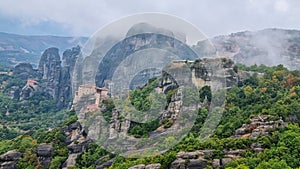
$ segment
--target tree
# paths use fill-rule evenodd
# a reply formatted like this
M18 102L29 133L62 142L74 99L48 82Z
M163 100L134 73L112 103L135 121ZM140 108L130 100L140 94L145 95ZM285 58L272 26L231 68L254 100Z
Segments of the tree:
M280 161L276 159L272 159L266 162L266 161L261 162L257 167L256 169L291 169L291 167L287 165L286 161L282 160Z

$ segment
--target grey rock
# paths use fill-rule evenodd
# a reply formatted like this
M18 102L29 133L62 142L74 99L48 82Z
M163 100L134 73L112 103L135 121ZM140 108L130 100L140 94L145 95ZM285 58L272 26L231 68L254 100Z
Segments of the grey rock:
M185 169L186 167L186 160L178 159L174 161L173 161L170 166L170 169Z
M145 169L160 169L161 165L162 164L157 163L155 164L150 164L145 167Z
M212 166L214 169L221 168L221 164L220 161L221 163L220 159L213 159Z
M264 151L264 149L262 148L253 148L253 150L255 153L259 153Z
M254 142L256 143L252 143L250 147L253 149L256 148L261 148L262 147L261 143Z
M53 145L51 144L45 143L40 144L37 148L37 155L40 156L47 157L51 157L53 152Z
M81 50L79 46L78 46L71 49L66 50L63 54L62 61L62 66L60 74L60 82L59 86L60 92L59 90L58 96L57 107L59 108L63 108L70 107L72 102L72 86L71 82L74 69L77 58L80 53Z
M80 52L80 47L78 46L71 49L67 50L63 53L62 62L57 48L49 48L45 50L41 57L38 67L38 72L41 78L45 81L43 85L43 91L44 91L50 94L56 103L58 109L67 108L71 107L72 97L72 88L71 84L72 76L76 60Z
M188 46L174 38L165 35L152 33L144 33L142 34L136 34L132 36L126 38L115 45L107 51L101 62L98 66L98 69L96 75L96 85L100 87L105 86L105 80L111 80L114 73L119 64L124 60L131 54L149 48L158 48L175 54L181 58L179 59L189 59L189 60L198 58L195 52L191 50ZM98 50L92 52L97 54ZM94 55L90 57L95 57ZM159 44L159 47L156 45ZM134 33L129 33L132 34Z
M30 78L34 77L36 73L35 72L31 64L29 63L20 63L16 65L13 72L14 76L16 76L21 79L26 80L29 78Z
M205 159L201 158L199 159L193 159L189 160L188 167L186 168L191 169L202 169L206 167L208 163L209 162Z
M145 165L143 164L138 164L140 165L133 166L127 169L145 169Z
M19 158L20 158L24 155L16 150L12 150L7 152L6 153L1 155L0 158L0 169L15 169Z
M51 95L56 102L58 100L60 81L61 66L61 62L59 54L57 48L49 48L45 50L41 57L38 67L38 71L42 78L42 79L46 81L45 84L44 92L45 91Z
M107 168L111 166L115 159L114 158L110 160L101 165L96 167L95 169L102 169Z
M75 166L76 162L76 159L78 156L79 155L82 153L72 153L74 154L69 154L68 158L64 163L62 168L65 169L69 169L70 167Z
M235 150L225 151L224 153L228 155L240 156L241 154L245 152L246 151L242 149L239 149Z
M92 142L92 140L85 140L85 141L77 143L78 144L74 144L74 143L67 146L69 151L70 151L71 154L76 153L80 153L85 152L88 148L88 144Z
M0 161L16 161L23 156L22 153L18 152L20 151L14 150L13 150L6 152L7 153L1 155L0 157Z
M17 161L7 161L9 162L5 162L0 165L0 169L16 169L16 167Z
M40 162L42 166L46 167L50 165L52 160L53 150L53 146L52 144L42 143L44 144L40 144L37 148L37 154L39 161Z
M233 160L230 158L223 158L221 161L222 166L224 166L229 162Z

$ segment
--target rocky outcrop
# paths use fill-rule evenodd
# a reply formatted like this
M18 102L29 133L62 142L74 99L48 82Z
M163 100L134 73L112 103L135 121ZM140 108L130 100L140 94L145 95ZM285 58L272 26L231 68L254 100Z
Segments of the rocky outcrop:
M176 120L178 115L180 112L182 107L183 97L182 89L180 86L179 88L176 93L175 93L171 96L171 100L168 106L167 110L166 110L162 113L161 120L166 119L166 118L169 119Z
M199 150L192 152L179 152L176 157L176 160L171 163L170 165L170 169L200 169L204 168L208 166L212 166L214 168L224 168L225 164L237 158L240 158L241 156L245 151L246 150L238 149L236 150L225 150L223 151L224 155L224 157L219 159L214 159L214 151L212 150Z
M53 146L52 144L42 143L44 144L40 144L37 148L37 154L39 162L42 166L47 167L50 165L52 159L53 153Z
M193 168L197 169L204 168L207 166L211 166L214 168L224 168L227 163L237 158L241 158L246 151L247 150L241 149L237 149L233 150L223 150L223 157L219 159L213 159L214 150L199 150L192 152L179 152L176 157L175 161L171 163L170 168L174 169L183 168L181 169ZM269 134L269 132L281 126L285 126L288 124L280 119L274 121L274 116L268 115L261 115L256 117L252 117L249 124L243 124L242 128L237 129L235 134L232 138L251 138L255 139L260 136ZM251 144L251 150L256 153L264 152L264 149L260 143L255 142Z
M26 85L22 87L18 86L14 86L10 87L9 95L11 98L23 101L33 96L37 91L48 94L52 97L55 102L58 109L66 108L70 108L72 103L72 83L71 85L73 71L77 57L81 50L79 46L66 50L63 54L62 60L61 61L58 49L53 47L45 50L41 57L38 67L38 69L34 69L30 63L21 63L15 66L15 68L13 72L13 76L23 81L27 81Z
M110 167L113 163L115 159L114 157L113 159L111 159L108 161L99 166L98 166L94 169L105 169Z
M41 76L43 81L45 81L44 90L46 92L50 94L56 102L58 99L60 82L61 66L61 62L58 48L50 48L45 50L41 57L38 68L38 72L39 72Z
M63 168L66 169L71 167L75 165L76 163L76 158L82 153L88 150L88 145L93 142L91 139L87 139L86 136L86 135L80 123L79 122L75 122L75 123L70 124L67 126L63 127L63 130L65 134L67 137L65 141L65 142L68 146L67 147L69 151L69 155L68 158L63 165Z
M70 107L72 102L72 83L71 85L72 80L72 76L74 68L77 58L80 53L81 50L79 46L66 50L63 54L62 60L62 64L60 76L59 91L58 96L57 107L60 108L66 107Z
M223 57L227 57L232 59L236 62L241 63L248 65L252 65L256 64L258 65L262 64L270 66L281 64L291 69L295 69L299 68L300 64L299 59L299 54L300 48L299 41L297 40L300 36L300 31L296 30L272 29L266 29L258 31L252 32L247 31L243 32L233 33L229 35L223 35L212 38L211 41L217 50L212 52L218 51L218 55ZM198 43L197 47L200 48L204 45L202 43Z
M42 90L48 93L52 96L54 100L57 104L58 109L69 107L71 106L72 98L72 87L71 85L72 75L76 60L80 52L80 47L78 46L71 49L67 50L63 53L62 62L57 48L49 48L43 53L38 66L38 72L40 75L43 82Z
M202 169L206 167L208 162L207 160L202 158L197 158L199 159L190 159L186 160L180 159L176 160L171 164L170 169Z
M128 169L159 169L161 166L161 164L157 163L155 164L151 164L147 165L141 164L134 166L133 166Z
M19 158L20 158L24 155L16 150L11 150L0 156L0 169L15 169Z
M112 113L112 117L110 122L109 133L109 139L119 138L118 137L119 135L123 133L123 134L127 134L131 123L131 121L124 117L121 111L114 109Z
M239 137L246 138L253 138L255 139L263 135L268 135L270 131L271 131L279 127L283 127L287 125L288 124L281 119L276 120L272 120L272 118L274 119L274 116L268 115L259 115L259 116L251 118L250 123L248 124L243 124L241 128L237 129L235 133L232 137L235 138L241 138Z
M13 71L13 75L21 79L26 80L29 78L30 78L34 77L36 73L31 64L29 63L18 63L20 64L16 65Z
M259 153L264 151L264 148L261 147L263 146L259 143L253 143L251 144L251 148L255 153Z
M161 34L151 33L143 33L139 34L136 34L132 36L127 37L123 40L119 42L107 51L102 60L98 66L98 69L96 75L96 85L100 87L105 86L105 80L111 80L113 76L115 71L122 62L130 55L143 50L152 48L155 49L165 50L175 55L180 59L185 59L192 60L198 58L197 54L188 46L175 38ZM93 53L97 53L97 51L93 51ZM132 86L136 86L133 83ZM129 34L133 34L132 32Z
M62 67L67 67L69 68L70 72L73 72L75 64L79 54L80 54L81 50L80 46L76 46L71 49L66 49L68 50L64 51L62 58Z

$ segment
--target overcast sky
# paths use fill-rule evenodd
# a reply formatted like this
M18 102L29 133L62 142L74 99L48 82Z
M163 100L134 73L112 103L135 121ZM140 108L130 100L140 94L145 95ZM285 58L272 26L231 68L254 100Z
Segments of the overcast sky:
M184 19L195 25L206 35L210 37L218 35L247 30L258 30L266 28L273 28L300 29L300 0L85 0L87 1L78 0L0 0L0 31L21 34L42 34L72 36L89 36L102 27L109 23L122 17L137 13L146 12L161 12L174 15Z

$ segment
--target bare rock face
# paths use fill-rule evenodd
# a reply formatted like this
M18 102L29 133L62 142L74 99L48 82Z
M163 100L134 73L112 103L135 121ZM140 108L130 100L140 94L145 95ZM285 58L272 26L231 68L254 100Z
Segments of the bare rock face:
M19 158L20 158L24 155L16 150L12 150L7 152L6 153L1 155L0 158L0 169L15 169Z
M114 158L106 162L101 165L96 167L95 169L105 169L110 167L114 161L115 159Z
M44 91L45 91L51 95L56 102L58 100L59 90L60 79L61 69L61 62L60 57L58 52L59 52L58 48L50 48L45 50L41 57L38 68L38 72L41 74L42 78L45 82L45 87Z
M269 115L259 115L261 116L254 117L249 121L251 121L250 124L243 124L242 127L236 130L235 135L232 136L232 138L241 138L239 137L246 138L253 138L255 139L262 135L268 135L269 131L277 128L282 126L286 126L288 124L281 119L274 121L269 119L273 118L273 116Z
M29 63L19 63L19 64L15 66L13 73L13 74L19 78L23 79L25 80L34 76L35 72L31 64Z
M129 168L130 169L145 169L145 165L144 164L140 164Z
M203 158L205 157L203 156L211 157L212 155L212 150L196 150L198 151L190 152L179 152L176 157L176 159L173 163L172 161L170 168L173 169L184 169L188 168L195 169L200 169L205 168L208 164L208 160Z
M60 81L58 98L57 107L61 108L66 107L70 107L72 102L72 86L71 82L72 80L72 76L74 68L77 58L80 53L81 50L79 46L67 50L63 53L62 62L62 66L60 76Z
M115 71L119 65L124 60L129 56L134 53L145 49L150 48L162 49L172 53L179 57L181 59L188 59L190 60L198 58L197 54L185 44L175 38L164 35L163 34L149 33L135 34L140 31L136 28L131 29L128 35L132 35L134 36L129 36L115 45L104 55L103 59L98 66L98 69L96 75L96 85L100 87L105 86L105 80L111 80ZM97 48L93 53L97 54ZM151 29L153 28L148 28Z
M170 169L202 169L206 167L208 163L208 160L201 158L202 159L198 158L200 159L195 159L185 160L181 159L175 160L175 161L171 163Z
M145 167L145 169L159 169L161 166L161 164L157 163L155 164L150 164Z
M261 147L263 146L259 143L253 143L251 144L251 148L255 153L259 153L264 151L264 148Z
M76 60L80 52L80 47L78 46L71 49L67 50L63 53L62 62L57 48L50 48L45 50L41 57L38 67L38 72L40 75L43 82L43 90L51 95L57 104L58 109L70 107L72 100L72 90L71 85L72 75Z
M297 52L299 52L299 43L296 39L300 37L300 33L299 31L279 29L265 29L260 31L252 32L247 31L243 32L233 33L229 35L218 36L211 39L211 43L212 42L216 48L220 56L225 56L232 59L236 62L242 63L248 65L258 64L256 65L264 64L270 66L274 66L280 64L282 64L288 68L295 69L299 68L299 61L297 58ZM196 46L200 47L201 43Z
M52 159L53 151L53 145L51 144L44 143L40 144L37 148L37 154L39 161L40 162L42 166L46 167L50 165Z
M123 115L122 112L115 109L114 109L112 113L112 118L110 124L110 132L109 138L112 139L117 138L120 134L121 133L127 133L129 129L130 125L130 121L125 118L119 118Z
M67 169L75 165L76 163L76 158L82 153L88 150L88 145L93 142L91 139L87 139L84 131L83 128L79 122L76 122L62 128L64 132L67 137L65 141L65 142L68 146L67 147L69 151L69 155L67 160L64 162L63 167L65 169Z
M155 164L151 164L147 165L141 164L130 167L129 169L159 169L161 166L161 164L157 163Z
M212 167L215 168L221 168L221 163L220 159L213 159Z

